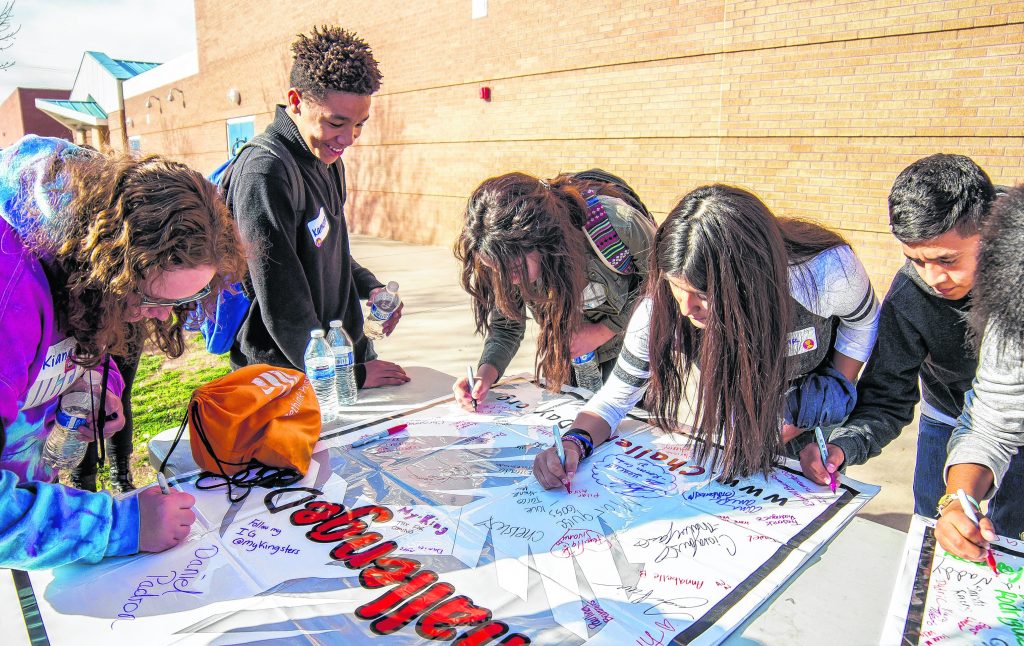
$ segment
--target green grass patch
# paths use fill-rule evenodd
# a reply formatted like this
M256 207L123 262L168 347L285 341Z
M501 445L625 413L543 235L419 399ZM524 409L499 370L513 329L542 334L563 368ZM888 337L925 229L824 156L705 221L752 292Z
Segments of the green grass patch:
M215 356L207 353L201 339L197 337L190 341L186 354L177 359L170 359L159 353L143 353L133 388L132 401L134 423L132 472L135 483L139 487L155 480L155 474L148 462L148 441L166 429L180 425L192 394L195 389L230 372L230 366L227 355Z

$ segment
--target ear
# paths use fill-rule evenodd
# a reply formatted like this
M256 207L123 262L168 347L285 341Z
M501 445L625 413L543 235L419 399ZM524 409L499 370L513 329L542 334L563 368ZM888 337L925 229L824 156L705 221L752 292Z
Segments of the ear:
M293 87L288 90L286 99L289 112L295 115L301 114L302 96L299 90Z

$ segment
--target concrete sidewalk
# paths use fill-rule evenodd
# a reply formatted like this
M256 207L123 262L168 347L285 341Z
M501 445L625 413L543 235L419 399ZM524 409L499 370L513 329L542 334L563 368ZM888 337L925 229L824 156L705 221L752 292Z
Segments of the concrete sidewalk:
M405 306L402 321L392 336L376 343L380 358L401 364L427 366L454 376L464 375L467 364L475 364L482 350L483 339L475 334L469 296L459 286L460 267L450 248L415 245L365 236L352 235L352 255L362 265L370 269L383 281L397 280ZM911 426L878 457L864 465L849 469L848 475L863 482L880 485L883 489L859 515L905 532L908 527L913 509L912 482L916 449L916 418ZM535 329L530 320L523 345L507 372L511 374L534 371Z

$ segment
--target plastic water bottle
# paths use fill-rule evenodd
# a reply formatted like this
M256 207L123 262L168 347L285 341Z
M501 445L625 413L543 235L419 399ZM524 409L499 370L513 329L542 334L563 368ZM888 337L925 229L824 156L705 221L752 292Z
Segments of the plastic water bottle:
M354 352L353 342L342 326L342 322L338 320L330 321L330 330L326 339L334 354L336 370L336 383L337 401L339 406L349 406L355 404L357 399L357 392L354 368Z
M370 312L367 316L364 328L365 335L372 340L378 340L385 336L383 329L384 323L386 323L401 304L401 300L398 294L399 286L397 282L392 281L387 284L386 288L376 293L370 303Z
M64 471L76 467L84 458L89 442L81 437L77 429L86 424L91 410L92 393L76 391L65 394L60 400L55 423L44 444L42 458L45 464L56 470Z
M310 339L304 354L305 372L312 386L320 406L322 423L333 421L337 413L337 403L335 361L334 354L325 339L323 330L315 329L310 332Z
M596 393L602 387L603 383L601 371L596 358L596 353L593 351L572 360L576 381L578 386Z

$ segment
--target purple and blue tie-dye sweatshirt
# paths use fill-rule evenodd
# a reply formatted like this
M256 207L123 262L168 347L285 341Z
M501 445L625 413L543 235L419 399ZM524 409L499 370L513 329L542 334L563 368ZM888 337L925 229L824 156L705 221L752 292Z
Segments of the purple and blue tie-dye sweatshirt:
M106 494L83 492L54 483L57 474L41 461L42 449L54 419L59 396L85 371L71 361L76 341L57 327L51 290L39 258L23 242L38 227L46 225L67 202L67 195L60 190L61 178L47 182L47 171L56 156L67 157L80 151L65 140L27 136L0 153L0 342L0 414L4 435L0 457L0 567L30 569L49 568L74 562L96 562L105 557L137 553L139 537L139 511L136 497L119 501ZM119 396L124 384L112 363L109 389Z

